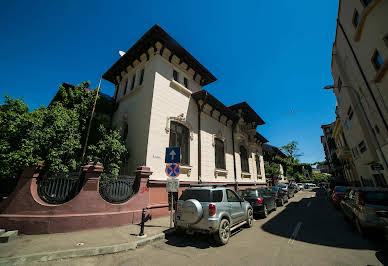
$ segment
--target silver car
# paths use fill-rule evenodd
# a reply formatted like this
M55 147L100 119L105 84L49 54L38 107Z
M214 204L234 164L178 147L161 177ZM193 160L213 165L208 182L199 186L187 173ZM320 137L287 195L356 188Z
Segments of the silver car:
M190 233L193 232L199 232L213 234L217 242L222 245L227 244L230 236L230 232L243 225L251 228L253 221L253 210L250 204L239 196L236 192L225 187L210 185L191 185L188 189L184 190L177 203L177 209L175 215L175 227L177 231Z

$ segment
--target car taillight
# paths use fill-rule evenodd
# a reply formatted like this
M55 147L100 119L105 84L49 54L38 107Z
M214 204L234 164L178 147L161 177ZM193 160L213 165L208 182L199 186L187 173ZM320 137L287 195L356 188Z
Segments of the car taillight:
M216 213L216 206L213 204L209 204L209 208L208 206L209 210L209 216L214 216Z
M364 201L362 193L360 192L358 196L358 205L363 205L361 206L365 205L365 201Z
M261 197L257 199L256 202L257 203L262 203L263 201L263 197Z

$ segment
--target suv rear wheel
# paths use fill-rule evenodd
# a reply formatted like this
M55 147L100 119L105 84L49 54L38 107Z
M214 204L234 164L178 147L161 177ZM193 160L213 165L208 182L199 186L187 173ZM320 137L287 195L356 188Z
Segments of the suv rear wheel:
M215 233L215 239L219 244L223 245L227 244L230 237L230 224L228 220L226 219L222 219L220 223L218 232Z

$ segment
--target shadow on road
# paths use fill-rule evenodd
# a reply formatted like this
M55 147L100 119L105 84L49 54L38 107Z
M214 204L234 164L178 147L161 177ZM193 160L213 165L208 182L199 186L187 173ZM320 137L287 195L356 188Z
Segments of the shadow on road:
M328 200L325 192L321 189L313 189L317 196L309 198L304 198L297 202L290 202L285 209L277 214L262 225L262 229L269 233L289 239L293 234L297 224L302 223L295 240L318 245L322 245L341 248L352 249L356 249L375 250L379 252L376 256L380 256L379 260L385 259L382 250L383 242L380 238L367 239L363 239L354 229L352 225L346 222L340 210L335 209L333 205Z

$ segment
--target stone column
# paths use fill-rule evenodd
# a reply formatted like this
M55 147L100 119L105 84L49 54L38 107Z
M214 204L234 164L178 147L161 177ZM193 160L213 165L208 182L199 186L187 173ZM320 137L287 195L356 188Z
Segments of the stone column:
M98 191L99 187L99 184L100 176L103 171L103 167L101 163L99 162L91 162L89 163L83 167L83 171L85 172L85 178L86 182L82 189L82 190L89 191Z

